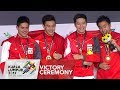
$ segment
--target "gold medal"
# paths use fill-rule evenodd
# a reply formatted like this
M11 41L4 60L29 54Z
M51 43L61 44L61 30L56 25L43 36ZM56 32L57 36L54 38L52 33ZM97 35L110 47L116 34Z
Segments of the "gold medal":
M47 55L46 60L51 60L53 58L49 55Z
M106 56L106 60L109 61L110 61L110 57L108 56Z

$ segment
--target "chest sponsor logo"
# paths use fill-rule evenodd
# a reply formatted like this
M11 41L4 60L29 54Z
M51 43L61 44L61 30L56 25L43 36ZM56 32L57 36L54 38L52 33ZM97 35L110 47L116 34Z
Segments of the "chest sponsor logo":
M93 49L92 44L87 44L87 53L88 55L92 55L93 53Z
M33 54L33 48L28 48L28 54Z

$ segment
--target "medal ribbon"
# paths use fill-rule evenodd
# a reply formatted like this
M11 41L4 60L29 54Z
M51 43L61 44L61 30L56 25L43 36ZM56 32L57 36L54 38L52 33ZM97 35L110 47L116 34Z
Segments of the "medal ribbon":
M105 44L105 48L106 54L108 57L110 52L109 45L108 44Z
M47 51L48 50L50 50L46 52L50 55L51 50L53 45L54 37L53 35L52 40L52 42L50 44L50 49L48 46L48 42L47 42L45 33L43 33L45 43Z
M80 42L80 39L78 37L78 33L76 31L76 37L78 45L79 50L81 55L82 53L83 47L85 42L86 34L86 33L85 31L84 37L82 41L82 45Z
M20 39L19 37L19 41L23 51L25 55L25 58L28 58L27 54L28 56L28 42L29 42L27 37L27 40L26 49L25 49L23 44ZM20 51L19 53L19 57L22 58L20 54ZM20 48L19 47L19 49L20 49Z

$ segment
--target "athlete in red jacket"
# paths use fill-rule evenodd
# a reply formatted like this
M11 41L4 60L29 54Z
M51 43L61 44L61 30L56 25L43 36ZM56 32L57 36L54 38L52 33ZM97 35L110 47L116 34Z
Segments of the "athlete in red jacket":
M99 17L96 22L98 27L99 27L101 34L99 35L101 52L101 62L96 66L99 66L97 74L97 78L100 79L120 79L120 34L115 32L111 30L111 24L110 19L106 16L103 15ZM102 36L104 36L106 34L108 34L106 33L111 34L112 38L109 42L110 43L106 43L102 42ZM113 48L113 51L112 48L110 46L112 45L116 48Z
M1 61L1 65L0 66L3 72L4 68L4 65L6 60L11 59L27 59L25 58L30 59L41 59L41 55L39 46L36 41L32 39L32 38L28 36L29 28L29 18L25 16L20 16L22 17L19 17L17 21L17 25L16 27L18 31L18 34L15 36L13 36L3 42L2 45Z
M35 38L34 39L39 43L41 50L42 59L47 60L55 59L58 60L62 58L63 58L64 50L64 38L58 34L56 32L55 34L56 21L54 16L52 15L45 15L42 19L42 20L44 31L39 31L42 32L40 35Z
M99 52L100 54L99 42L97 38L92 36L95 36L91 33L86 31L87 21L87 17L83 14L78 14L74 16L74 23L77 30L69 35L69 36L66 37L65 42L65 52L64 54L66 59L74 60L78 60L75 65L73 73L73 79L90 79L94 78L94 74L93 70L94 68L94 64L92 63L99 62L100 60L100 56Z

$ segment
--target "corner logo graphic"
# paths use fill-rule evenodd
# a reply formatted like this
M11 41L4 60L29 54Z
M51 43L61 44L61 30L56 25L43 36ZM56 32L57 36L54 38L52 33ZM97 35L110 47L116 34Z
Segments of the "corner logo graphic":
M10 38L12 35L7 32L3 34L8 38Z
M36 72L36 67L34 62L30 61L28 61L24 64L23 69L23 74L30 72L28 73L32 74L35 70Z

